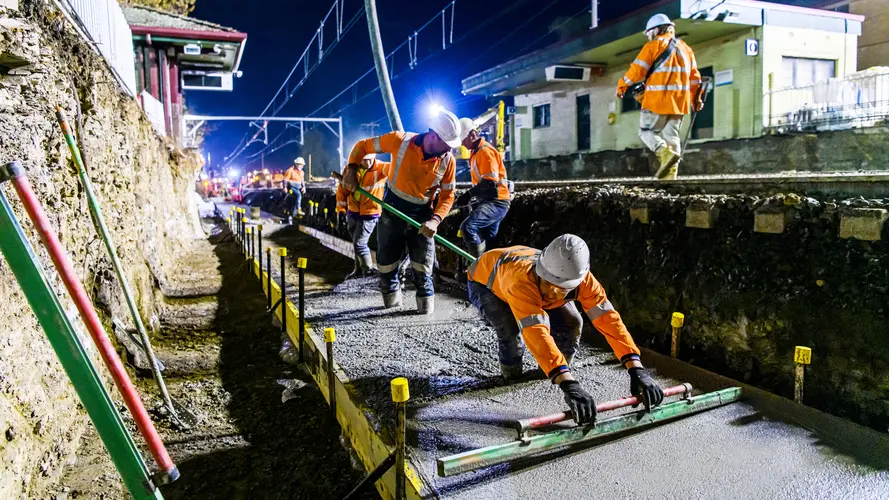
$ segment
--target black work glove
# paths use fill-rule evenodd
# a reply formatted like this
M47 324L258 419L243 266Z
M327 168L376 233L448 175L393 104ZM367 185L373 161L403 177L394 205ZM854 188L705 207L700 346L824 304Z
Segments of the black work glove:
M644 368L637 367L633 367L628 369L631 381L631 394L634 396L640 396L644 405L646 411L650 411L652 407L658 406L663 401L664 395L660 386L655 382Z
M472 197L472 193L471 190L467 190L460 195L456 200L455 204L459 207L463 206L468 205Z
M577 424L584 424L594 422L596 417L596 404L592 396L583 389L578 381L574 380L568 380L560 383L559 387L565 394L565 400L574 414L574 419Z

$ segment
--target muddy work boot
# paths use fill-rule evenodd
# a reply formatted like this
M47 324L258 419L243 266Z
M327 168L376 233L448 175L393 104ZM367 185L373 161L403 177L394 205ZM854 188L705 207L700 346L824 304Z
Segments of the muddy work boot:
M514 365L506 365L501 363L500 366L501 375L506 381L510 381L515 380L521 377L523 373L523 369L522 364Z
M656 178L660 180L666 180L672 168L675 166L679 159L679 154L670 147L666 145L664 145L655 152L659 162L659 168L656 174Z
M400 307L403 305L403 300L402 293L399 289L398 291L391 293L385 294L387 293L382 294L383 298L383 304L386 309Z
M434 296L427 297L417 297L417 310L419 314L424 315L429 315L434 313Z

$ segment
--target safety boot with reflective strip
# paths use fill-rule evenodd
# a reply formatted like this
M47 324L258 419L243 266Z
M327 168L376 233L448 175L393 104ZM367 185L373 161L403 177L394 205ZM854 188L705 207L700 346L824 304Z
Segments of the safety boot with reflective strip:
M384 306L386 309L391 308L401 307L403 304L403 299L401 290L391 293L382 293Z
M434 313L434 296L427 297L417 297L417 310L419 314L424 315L429 315Z
M659 161L659 168L656 174L656 178L662 180L666 180L670 174L672 169L679 160L679 153L673 150L670 146L664 145L656 151L656 155Z

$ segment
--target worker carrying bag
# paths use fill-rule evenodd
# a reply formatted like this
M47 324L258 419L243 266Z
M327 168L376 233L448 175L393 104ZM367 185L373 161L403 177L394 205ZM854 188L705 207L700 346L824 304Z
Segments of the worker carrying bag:
M648 79L656 69L664 64L671 55L675 52L676 46L676 38L672 38L669 42L667 47L655 60L643 80L630 86L627 91L635 100L642 104L644 96L645 86Z

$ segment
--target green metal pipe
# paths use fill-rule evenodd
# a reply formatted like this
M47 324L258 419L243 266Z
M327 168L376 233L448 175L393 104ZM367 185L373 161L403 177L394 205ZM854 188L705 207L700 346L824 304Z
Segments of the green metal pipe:
M600 421L593 425L581 426L547 433L508 443L469 451L438 459L437 464L439 476L446 477L532 456L579 447L599 438L671 420L728 404L739 400L741 396L741 389L736 387L709 393L653 408L649 413L637 412Z
M371 200L379 204L384 209L388 211L417 229L421 228L423 225L416 221L402 212L374 196L359 186L356 191ZM436 233L434 236L434 240L470 262L474 262L476 258L448 240ZM343 180L341 174L334 172L332 175L339 180Z
M128 309L133 320L149 361L152 374L167 409L174 420L185 429L191 428L182 419L176 409L166 387L157 358L154 352L146 329L136 303L129 283L118 255L117 250L103 217L100 205L94 193L93 187L71 129L61 108L57 108L57 119L75 163L79 177L83 186L98 234L102 239L123 292Z
M131 495L137 500L162 499L162 495L151 480L148 470L89 357L74 330L57 296L51 287L43 270L14 215L6 197L0 187L0 250L20 285L29 303L77 393Z

